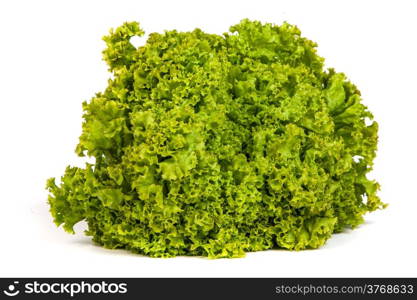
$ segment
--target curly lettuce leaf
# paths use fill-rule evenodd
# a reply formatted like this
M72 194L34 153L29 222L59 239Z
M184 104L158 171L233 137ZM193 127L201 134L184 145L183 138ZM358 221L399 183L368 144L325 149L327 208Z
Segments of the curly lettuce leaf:
M129 38L145 34L137 22L127 22L103 38L107 46L102 54L113 76L105 90L83 104L84 120L76 152L81 156L87 155L95 158L94 164L87 164L84 168L68 167L58 184L55 179L48 179L49 202L55 223L71 233L76 222L86 220L89 234L96 243L108 248L120 248L155 257L168 257L180 255L200 255L212 258L244 256L245 252L277 248L297 250L321 247L334 233L361 225L365 213L385 207L378 196L379 184L367 178L376 154L378 125L374 120L369 126L365 120L374 118L362 101L360 91L341 73L324 69L324 59L317 55L315 43L303 37L298 27L285 23L280 26L255 21L243 20L223 35L208 34L198 29L190 32L168 31L150 34L146 44L136 49Z

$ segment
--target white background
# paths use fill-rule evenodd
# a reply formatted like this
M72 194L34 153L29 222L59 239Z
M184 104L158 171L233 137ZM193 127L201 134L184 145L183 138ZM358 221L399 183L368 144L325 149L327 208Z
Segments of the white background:
M1 0L0 8L0 276L250 276L295 276L417 276L417 188L417 27L416 8L412 1L220 1L43 1L13 1ZM246 258L213 260L191 257L164 259L149 258L119 250L106 250L92 244L90 238L83 236L83 224L77 225L77 235L69 235L53 224L46 201L47 193L44 189L46 178L61 176L67 164L82 165L82 160L73 153L81 130L81 103L105 88L109 75L100 55L105 43L100 39L112 27L120 26L124 21L138 20L147 33L167 29L190 30L199 27L205 31L220 34L245 17L280 24L285 20L298 26L303 35L319 43L318 53L325 57L327 65L344 72L361 89L364 102L374 114L380 125L379 151L372 176L383 186L379 196L390 205L387 209L366 216L366 222L356 230L334 235L322 249L297 252L274 250L247 254Z

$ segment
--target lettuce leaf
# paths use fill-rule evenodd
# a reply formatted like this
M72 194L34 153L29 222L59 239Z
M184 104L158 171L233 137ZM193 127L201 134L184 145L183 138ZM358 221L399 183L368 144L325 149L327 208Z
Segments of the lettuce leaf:
M296 250L321 247L335 232L361 224L365 213L385 207L377 195L379 184L367 178L376 153L378 124L374 121L368 126L365 120L374 118L362 103L360 92L342 73L324 69L324 59L317 55L315 43L303 37L297 27L286 23L279 26L255 21L243 20L223 35L208 34L198 29L190 32L168 31L150 34L145 45L135 49L129 38L145 34L137 22L127 22L104 37L107 47L102 53L112 75L107 88L82 105L84 110L82 132L76 149L77 155L95 157L95 162L82 168L68 167L58 183L52 177L47 183L51 212L56 223L72 234L74 225L84 219L88 224L87 234L97 243L108 248L120 248L155 257L168 257L180 255L198 255L213 258L243 256L245 252L277 248Z

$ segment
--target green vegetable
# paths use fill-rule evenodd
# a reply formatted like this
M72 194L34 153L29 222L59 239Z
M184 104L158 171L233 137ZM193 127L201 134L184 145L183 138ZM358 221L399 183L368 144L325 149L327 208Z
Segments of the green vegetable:
M81 156L87 155L96 159L93 164L87 163L84 168L68 167L58 185L53 178L48 180L49 202L55 223L71 233L76 222L86 220L88 224L87 234L97 243L107 248L122 248L154 257L166 257L180 255L199 255L213 258L243 256L245 252L276 248L296 250L320 247L333 233L362 224L364 213L385 207L376 194L379 184L366 177L372 166L377 144L377 122L367 125L364 120L374 118L361 102L360 91L341 73L323 69L324 59L316 55L316 44L301 36L297 27L285 23L280 26L244 20L223 35L207 34L198 29L191 32L167 31L163 34L151 33L144 47L134 48L129 39L144 33L136 22L126 23L103 38L107 45L103 53L113 77L105 91L83 104L84 114L83 130L76 151Z

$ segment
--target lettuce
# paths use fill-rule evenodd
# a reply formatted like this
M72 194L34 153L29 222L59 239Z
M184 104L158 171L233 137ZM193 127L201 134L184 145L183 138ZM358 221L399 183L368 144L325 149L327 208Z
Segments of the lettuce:
M105 90L83 104L84 113L82 131L76 151L78 155L96 158L94 164L86 163L84 168L68 167L58 183L52 178L48 180L50 210L56 224L71 233L76 222L84 220L88 223L87 233L97 243L107 248L120 248L155 257L168 257L180 255L195 255L212 257L242 257L245 252L277 248L296 250L321 247L332 234L362 224L364 213L385 207L376 194L379 188L378 182L366 178L376 153L378 124L374 121L368 126L365 121L374 117L361 102L360 91L341 73L323 69L324 59L316 54L316 43L302 37L297 27L285 23L280 26L243 20L223 35L208 34L198 29L191 32L168 31L150 34L145 45L135 49L129 38L145 34L137 22L126 23L103 38L108 47L102 52L113 76Z

